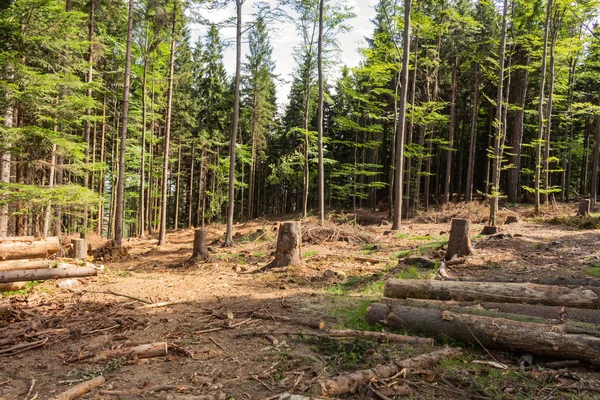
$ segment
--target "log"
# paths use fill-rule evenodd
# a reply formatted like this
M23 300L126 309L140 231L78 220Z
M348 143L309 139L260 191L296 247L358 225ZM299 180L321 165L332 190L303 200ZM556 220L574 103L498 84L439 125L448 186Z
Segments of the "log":
M448 245L445 257L446 260L450 260L455 257L462 257L470 255L473 251L470 236L470 221L466 219L452 219Z
M72 239L71 242L73 247L72 248L72 254L73 258L78 259L86 259L87 257L87 249L86 242L84 238L79 238L81 239Z
M391 279L386 282L384 289L384 296L401 299L405 298L466 301L482 301L516 303L521 303L596 309L600 304L600 287L589 286L585 287L581 286L577 287L542 285L530 283L499 283L477 282L464 282L429 280L413 280Z
M57 267L59 268L25 270L5 271L0 271L0 283L6 283L24 281L44 280L51 279L69 278L78 277L96 276L97 272L95 268L89 267Z
M466 313L468 309L481 310L511 314L536 317L563 322L569 321L600 325L600 310L575 308L558 306L551 306L511 303L487 302L464 302L416 299L393 299L384 297L379 301L390 306L401 305L413 307L430 308L442 310L459 310ZM380 310L377 315L377 319L384 311Z
M31 242L37 240L36 237L32 236L14 236L10 237L0 237L0 243L3 242Z
M385 322L387 326L397 329L406 329L432 336L441 336L487 348L503 349L511 351L524 352L557 358L570 359L576 359L600 366L600 338L585 334L572 334L567 332L564 325L552 325L528 322L515 321L508 319L457 313L455 312L398 305L388 308L389 312Z
M440 350L399 361L391 361L387 363L378 365L371 369L358 371L351 373L341 375L333 378L320 381L319 385L323 396L338 396L347 393L353 393L361 387L369 384L372 380L377 379L381 380L390 378L397 374L404 369L409 370L417 370L429 368L439 361L457 356L462 353L460 349L446 347Z
M102 375L81 383L74 386L68 390L54 397L54 400L68 400L75 399L83 395L100 386L105 383L105 379Z
M591 200L589 199L581 199L580 201L578 210L577 215L584 217L588 217L590 215L591 205Z
M324 328L326 324L321 320L296 317L278 316L266 313L255 312L251 314L252 318L282 322L294 324L320 330Z
M50 268L57 265L57 262L53 260L43 259L24 259L21 260L0 261L0 271L22 270L29 269L37 269Z
M303 265L303 262L301 254L301 246L302 240L301 225L300 221L291 221L281 223L278 233L277 245L274 260L261 269L266 269L282 267L293 265Z
M415 344L434 345L434 339L415 336L402 335L385 332L364 331L356 330L329 330L328 333L331 337L344 338L349 338L347 337L377 340L382 342L386 342L406 343Z
M502 277L476 278L478 279L459 277L457 278L448 278L442 279L447 281L466 282L481 282L514 283L533 283L543 285L574 286L572 287L581 286L595 286L600 287L600 279L596 278L577 278L557 277L539 278L535 277L524 279L525 278Z
M0 260L12 260L28 258L45 258L56 253L61 249L59 237L49 237L40 239L22 241L10 240L0 242Z
M196 229L194 232L194 237L192 258L202 261L208 261L209 257L208 249L206 243L206 229Z
M5 292L21 290L25 289L26 287L27 282L22 281L20 282L4 283L0 283L0 292Z
M167 342L157 342L133 347L103 351L92 358L92 362L102 362L118 358L133 359L137 359L157 357L166 356L168 353L168 349Z

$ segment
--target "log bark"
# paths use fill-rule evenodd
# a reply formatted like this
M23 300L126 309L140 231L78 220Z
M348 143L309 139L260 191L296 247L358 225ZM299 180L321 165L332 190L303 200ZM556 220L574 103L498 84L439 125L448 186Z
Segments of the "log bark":
M105 379L102 375L76 385L68 390L54 397L54 400L68 400L75 399L83 395L100 386L105 383Z
M59 237L49 237L47 238L32 240L27 239L23 241L7 240L0 242L0 260L14 260L28 258L45 258L58 252L61 249Z
M582 199L580 201L578 210L577 215L585 217L587 217L590 215L591 205L591 200L589 199Z
M558 306L551 306L511 303L487 302L466 302L414 299L404 299L404 300L388 298L383 297L380 301L382 304L391 306L398 305L445 310L460 310L468 313L468 309L479 310L487 310L493 312L512 314L537 317L552 320L559 322L580 322L590 324L600 325L600 310L575 308ZM370 313L373 317L381 319L381 315L386 311L382 311Z
M484 282L507 283L533 283L543 285L572 286L572 287L583 286L596 286L600 287L600 279L596 278L575 278L561 277L539 278L534 277L526 279L510 277L510 278L503 277L477 278L478 279L470 278L461 278L445 278L446 281L467 282Z
M7 292L11 291L22 290L26 288L26 282L11 282L13 283L8 283L0 284L0 292Z
M378 340L384 342L406 343L415 344L433 345L434 343L433 339L415 336L401 335L393 333L353 330L329 330L328 333L331 337L346 338L350 337L355 338Z
M0 261L0 271L10 271L19 270L36 269L51 268L55 266L70 266L70 264L61 265L64 263L58 263L54 260L42 259L23 259L25 260L20 260Z
M301 224L299 221L291 221L289 222L284 222L280 225L278 233L277 246L274 260L263 268L264 269L283 267L293 265L302 265L303 261L301 255L301 245L302 241Z
M325 325L326 325L324 321L316 319L312 319L295 317L279 316L268 314L269 313L254 312L250 317L254 318L279 322L283 322L293 324L304 326L319 330L324 329Z
M86 259L87 257L87 248L85 239L81 238L79 239L72 239L71 242L73 247L72 248L72 252L73 258L78 259Z
M102 362L118 358L134 359L148 358L166 356L168 353L168 349L167 342L158 342L134 347L103 351L92 358L92 362Z
M425 369L430 367L439 361L457 356L462 353L460 349L446 347L440 350L399 361L391 361L387 363L378 365L371 369L358 371L328 379L319 382L320 388L323 396L336 396L354 392L361 387L367 385L374 379L385 379L390 378L404 369L409 370Z
M508 319L464 314L454 312L397 305L388 308L388 316L384 322L389 327L397 329L408 329L428 335L445 337L487 348L503 349L515 352L526 352L538 355L568 359L576 359L600 365L600 338L585 334L572 334L567 332L566 325L556 325L516 321Z
M461 257L470 255L473 251L470 236L470 221L466 219L452 219L450 234L447 251L445 257L446 260L450 260L454 257Z
M477 282L459 282L451 281L391 279L386 282L384 290L384 296L394 298L407 298L441 300L474 301L482 301L515 303L538 304L552 306L563 306L577 308L585 308L596 309L600 304L600 287L589 286L585 287L581 286L577 287L542 285L530 283L499 283Z
M196 229L194 232L194 240L192 258L197 259L201 261L207 261L209 257L206 242L206 229Z
M0 271L0 283L7 283L25 281L44 280L66 278L80 277L97 276L97 270L91 267L59 267L57 268L22 270L4 271Z

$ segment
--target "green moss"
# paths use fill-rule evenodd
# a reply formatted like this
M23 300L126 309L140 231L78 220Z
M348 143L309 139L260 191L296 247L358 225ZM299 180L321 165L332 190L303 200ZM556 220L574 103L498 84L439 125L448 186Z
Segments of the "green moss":
M25 288L20 290L11 291L3 292L2 294L2 298L13 296L24 296L28 295L32 292L35 287L42 283L42 281L29 281L25 283Z
M600 278L600 266L596 264L599 264L600 263L595 263L593 267L586 270L586 273L595 277Z
M413 250L398 250L400 251L395 251L390 254L390 258L393 259L399 259L403 258L407 256L413 252Z
M310 250L302 253L302 257L305 258L311 257L317 255L318 255L318 251L314 250Z

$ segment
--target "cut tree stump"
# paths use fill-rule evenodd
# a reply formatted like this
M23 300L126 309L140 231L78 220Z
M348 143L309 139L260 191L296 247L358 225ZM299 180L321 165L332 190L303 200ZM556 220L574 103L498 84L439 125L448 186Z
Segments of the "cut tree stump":
M495 226L485 225L480 234L481 235L493 235L499 233L500 231L499 227Z
M59 237L48 237L39 239L31 240L28 238L22 241L16 240L5 240L0 242L0 260L15 260L27 258L45 258L56 253L61 249Z
M470 255L473 251L470 236L470 221L466 219L452 219L451 227L448 245L445 257L446 260L450 260L455 257L462 257Z
M302 265L303 263L301 252L302 235L301 230L301 225L300 221L290 221L281 223L278 233L277 246L274 260L261 269L265 269L283 267L293 265Z
M384 289L384 297L404 299L408 298L442 300L473 301L484 301L514 303L521 303L596 309L600 304L600 287L588 286L571 287L563 286L542 285L529 283L459 282L455 281L390 279L386 283Z
M194 232L194 237L192 258L202 261L207 261L209 257L208 250L206 242L206 229L196 229Z
M518 220L517 216L507 216L505 223L505 225L516 223L518 222Z
M577 215L585 217L587 217L590 215L591 207L591 200L589 199L582 199L580 201L578 210Z
M84 238L79 238L81 239L72 239L71 242L73 247L72 248L72 254L73 258L78 259L86 259L87 257L87 249L86 242Z
M53 398L55 400L69 400L78 398L92 390L100 386L105 383L105 379L103 376L99 376L92 379L78 384L74 386L68 390L60 394Z
M0 271L0 283L6 283L26 281L42 280L66 278L81 277L96 276L97 272L95 268L89 267L59 267L57 268L24 270Z
M487 348L503 349L511 351L526 352L539 355L567 359L576 359L598 365L600 361L600 338L586 334L572 334L567 332L567 325L547 324L517 321L508 319L457 313L455 312L397 305L392 307L388 307L388 315L384 322L389 327L397 329L408 329L431 336L441 336Z
M113 350L107 350L98 354L92 358L92 362L102 362L118 358L133 359L137 359L157 357L166 356L168 353L168 349L167 342L157 342L138 346Z
M461 349L447 347L440 350L425 354L403 360L393 361L383 364L378 365L368 370L363 370L345 374L329 379L323 380L319 382L320 388L323 396L338 396L347 393L353 393L361 387L367 385L375 379L387 379L392 377L404 370L409 373L412 370L421 370L429 368L439 361L455 357L461 354Z

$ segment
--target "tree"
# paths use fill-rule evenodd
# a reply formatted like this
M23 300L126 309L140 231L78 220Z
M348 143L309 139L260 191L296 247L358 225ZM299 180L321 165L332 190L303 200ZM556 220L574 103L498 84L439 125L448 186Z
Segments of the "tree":
M319 0L319 24L318 47L318 81L319 89L318 112L318 149L319 153L318 157L319 179L319 215L320 223L324 225L325 219L325 176L323 154L323 141L324 97L323 57L324 13L324 6L325 0Z

